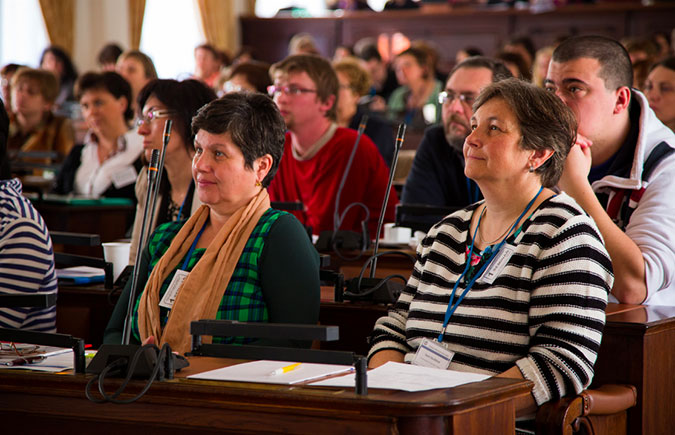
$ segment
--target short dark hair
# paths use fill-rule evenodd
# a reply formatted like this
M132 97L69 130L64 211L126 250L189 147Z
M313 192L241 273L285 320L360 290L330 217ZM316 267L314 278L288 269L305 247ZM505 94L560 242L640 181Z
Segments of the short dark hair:
M536 53L536 48L532 39L528 36L524 35L515 36L507 40L506 45L519 45L523 47L529 54L532 60L534 60Z
M272 84L269 73L269 64L257 61L249 61L247 62L243 62L238 64L231 69L228 75L228 80L237 75L243 75L248 82L255 87L258 92L267 94L267 88Z
M39 64L41 68L45 55L50 52L53 55L62 63L63 67L63 73L59 80L61 84L69 82L73 82L77 79L78 75L77 71L70 57L65 50L58 46L52 45L44 49L41 55Z
M631 88L633 81L633 73L630 58L627 51L618 41L604 36L590 35L567 38L553 51L552 62L561 63L583 58L589 58L597 60L600 65L599 77L603 79L606 89L613 91L624 86Z
M458 70L462 68L485 68L492 71L492 83L514 77L510 71L501 61L483 56L472 56L459 63L453 68L448 76L448 78L454 74Z
M326 113L326 117L332 120L336 120L337 116L337 103L339 84L336 74L329 61L317 55L292 55L279 62L273 64L270 70L270 77L274 80L274 75L278 72L286 74L300 72L305 72L314 83L317 89L317 95L322 102L326 102L330 96L334 96L335 100L333 105Z
M104 46L100 51L97 58L99 65L111 64L115 64L123 51L119 45L115 43L109 43Z
M246 167L252 169L255 160L267 154L271 155L273 161L269 172L262 182L263 187L268 187L276 173L283 154L286 128L285 122L273 100L263 94L246 92L234 92L226 95L209 103L200 109L192 121L192 132L195 137L200 129L212 134L218 134L229 133L233 143L240 149L244 157Z
M527 81L531 81L532 77L531 71L528 69L526 61L521 54L516 52L501 51L495 55L495 58L500 60L505 63L510 63L515 64L518 70L519 74L519 78Z
M519 79L512 78L490 84L482 90L473 106L474 114L482 105L495 98L501 98L507 103L517 118L522 135L521 148L531 150L541 150L552 149L555 153L544 163L534 171L540 176L543 187L552 187L557 184L562 173L567 156L576 139L577 122L574 114L561 100L552 93Z
M370 61L371 59L375 59L379 62L381 62L382 58L377 46L377 42L374 38L366 37L368 38L363 38L356 42L354 46L354 52L356 56L365 61Z
M127 107L123 116L128 123L133 117L133 111L131 107L132 97L130 84L118 73L110 71L105 72L87 72L78 79L75 86L75 93L77 100L80 100L85 92L92 90L103 90L108 92L116 98L125 97L127 101Z
M183 140L185 148L190 152L193 148L194 137L191 127L192 118L200 108L216 98L216 95L212 88L197 80L189 79L180 82L172 79L154 79L147 83L139 93L137 100L138 110L141 112L147 100L152 96L158 99L166 108L174 113L171 117L173 121L173 129L180 135Z
M42 97L49 103L54 103L59 93L59 87L58 80L55 74L47 70L28 68L30 67L20 67L13 75L11 83L12 87L15 87L20 81L24 81L36 83L39 86Z

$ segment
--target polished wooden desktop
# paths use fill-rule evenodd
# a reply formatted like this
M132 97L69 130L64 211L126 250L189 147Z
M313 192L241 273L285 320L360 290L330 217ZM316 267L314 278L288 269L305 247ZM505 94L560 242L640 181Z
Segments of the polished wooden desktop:
M60 375L0 370L0 416L5 433L78 433L83 430L97 435L127 431L131 433L236 433L407 434L458 434L513 433L515 425L514 399L530 394L531 382L522 380L494 378L453 388L411 393L399 391L370 389L366 396L356 395L352 389L206 381L185 379L186 375L230 364L227 360L211 358L190 358L191 366L173 380L155 383L139 401L130 405L98 404L88 401L84 395L85 384L91 375ZM130 392L138 392L143 385L143 381L132 381ZM111 380L108 392L120 384L120 380Z

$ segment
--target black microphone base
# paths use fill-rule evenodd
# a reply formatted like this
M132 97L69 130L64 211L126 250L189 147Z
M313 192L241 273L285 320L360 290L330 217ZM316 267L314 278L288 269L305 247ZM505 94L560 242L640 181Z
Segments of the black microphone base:
M128 367L134 355L143 346L137 345L102 345L86 369L86 373L95 374L99 374L109 365L121 359L126 359L126 364L121 364L117 377L126 377L128 373ZM151 375L157 361L157 351L151 348L146 348L140 356L133 374L133 378L147 378ZM174 370L179 370L190 364L184 358L171 354L173 362L166 365ZM159 379L166 377L170 379L173 377L173 370L169 373L165 371L165 367L160 367Z
M370 246L368 240L361 234L351 231L340 230L335 233L332 231L322 231L320 234L315 246L318 251L325 252L332 250L335 248L345 251L366 249Z
M354 278L347 281L347 289L343 295L344 300L361 301L372 301L378 303L383 303L387 304L396 302L405 287L404 283L390 280L384 283L382 279L376 278L362 278L359 287L359 278Z

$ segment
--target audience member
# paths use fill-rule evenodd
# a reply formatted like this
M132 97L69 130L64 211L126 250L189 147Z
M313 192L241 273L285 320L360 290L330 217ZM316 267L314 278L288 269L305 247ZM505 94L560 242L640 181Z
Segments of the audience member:
M219 91L222 95L233 92L246 91L267 94L267 89L272 83L269 73L269 64L257 61L241 62L234 66L226 73L222 76L225 80L219 87Z
M532 39L528 36L517 36L508 40L501 49L506 52L519 54L525 62L525 69L529 72L527 76L531 76L531 71L536 53L536 49Z
M339 223L339 229L361 232L361 221L366 220L371 235L376 234L376 227L390 172L371 139L364 135L360 141L352 160L350 159L357 134L354 130L338 127L336 123L336 103L339 85L335 72L328 61L320 57L311 55L295 55L272 66L271 73L274 83L270 91L288 127L284 152L278 175L270 186L270 195L273 201L301 201L304 205L304 210L296 214L302 223L312 228L314 234L333 229L335 224ZM395 215L396 194L392 187L389 205L385 214L385 221L393 222ZM336 208L336 197L344 173L347 181Z
M224 54L211 45L206 43L198 46L194 49L195 67L194 78L203 82L210 87L214 88L218 79L221 70L226 64L223 60Z
M477 201L482 197L476 184L464 175L464 158L462 152L465 139L471 131L470 120L473 114L472 105L481 90L490 83L513 77L508 69L500 62L486 57L477 56L469 58L455 67L449 75L444 91L439 96L439 101L442 105L442 125L436 125L427 129L415 155L412 167L402 193L402 202L406 204L423 204L446 207L464 207Z
M293 36L289 41L288 52L289 56L294 55L300 54L321 55L316 45L316 43L312 35L308 33L298 33Z
M233 58L232 65L236 65L242 63L254 61L258 60L257 50L254 46L242 45L238 51Z
M97 60L101 71L115 71L118 59L123 52L122 48L118 44L114 43L108 43L101 49L97 57Z
M12 79L12 110L14 115L11 123L8 144L9 158L12 165L25 164L49 165L63 161L70 151L74 144L74 133L70 120L61 116L53 114L51 110L59 90L56 76L50 71L22 67L14 75ZM17 157L18 152L56 152L59 156L51 157ZM41 174L43 170L35 170L34 174Z
M292 215L272 209L266 188L274 176L283 152L285 124L270 97L255 93L233 93L213 101L201 109L192 121L192 132L195 136L195 156L191 167L199 198L205 204L186 222L171 222L161 225L156 229L143 253L141 268L141 288L146 287L133 306L132 342L155 341L160 345L168 342L174 351L181 353L191 350L190 322L202 319L222 319L250 322L317 324L320 297L319 274L319 258L303 227ZM123 323L129 299L129 284L115 308L104 338L105 343L120 343ZM166 304L163 299L171 282L180 274L184 278L174 303ZM220 340L229 343L244 343L282 345L289 341L284 337L266 341L229 337Z
M657 59L662 60L669 56L673 55L670 41L669 36L666 32L661 31L653 33L651 39L658 48L657 53Z
M144 87L139 95L138 104L142 108L137 123L137 133L143 137L143 145L146 161L150 161L152 149L162 149L164 126L167 119L171 119L173 124L171 135L164 158L164 169L157 196L157 207L150 223L150 230L166 222L187 220L201 205L197 194L191 172L191 163L194 156L194 139L190 125L192 119L200 108L216 98L214 91L203 83L196 80L187 80L180 82L173 80L152 80ZM137 206L131 242L130 257L130 264L135 263L142 222L144 208L147 201L147 167L143 167L136 181L135 190Z
M463 149L466 160L466 174L481 187L485 200L450 215L434 226L418 247L416 264L406 287L388 316L379 319L371 336L370 367L376 367L388 361L407 362L423 365L430 360L415 352L422 347L440 357L434 367L529 380L534 384L531 395L515 403L518 414L531 415L539 405L569 395L578 394L590 384L602 337L608 293L612 285L612 265L599 232L593 221L571 197L553 190L565 164L565 158L575 139L576 122L573 113L551 94L531 84L513 78L489 85L481 92L474 105L471 128ZM495 267L497 256L505 262Z
M504 64L511 72L514 77L530 82L532 80L532 76L530 70L521 54L514 52L501 51L494 56L496 60L501 60Z
M391 95L388 102L389 118L397 122L404 122L413 131L423 131L425 127L440 120L441 108L438 102L438 95L442 89L442 83L435 79L434 73L429 56L427 52L416 48L410 48L397 55L394 64L397 78L400 85Z
M44 221L28 199L23 196L21 182L17 179L9 179L6 162L6 142L8 133L9 121L4 105L0 103L0 167L5 167L0 176L0 294L43 294L56 293L58 288L51 239ZM45 308L0 308L0 327L47 332L56 332L56 306Z
M130 50L120 55L115 68L116 72L120 74L130 84L132 91L132 98L131 105L134 112L138 112L137 102L138 96L142 88L150 81L158 77L154 64L151 58L142 52L137 50Z
M373 113L369 113L359 103L362 97L367 95L370 88L370 79L366 70L353 58L347 58L333 64L339 83L339 89L337 101L337 122L340 127L346 127L357 130L364 114L368 113L369 116L364 133L374 142L388 166L391 167L394 151L394 139L393 126L386 120Z
M71 116L70 109L66 103L71 103L75 102L74 86L78 76L77 70L69 56L62 48L53 45L46 48L43 52L39 63L41 69L45 69L54 73L59 80L59 92L54 102L54 111L65 116Z
M634 63L638 61L646 61L650 64L656 60L659 52L659 48L655 42L648 38L627 38L622 42L629 55L631 63Z
M476 47L469 46L460 50L456 53L455 60L456 64L458 64L470 57L479 56L483 56L483 51Z
M633 76L633 80L632 87L640 91L644 91L644 85L650 70L652 63L647 60L637 60L632 64Z
M391 94L398 86L395 73L383 59L378 49L376 40L372 38L363 38L354 45L355 56L362 60L364 68L367 70L371 78L372 86L369 93L371 97L377 97L378 102L375 107L369 105L371 110L385 111L386 103Z
M539 87L544 87L544 81L546 77L551 58L555 47L553 46L547 46L537 50L532 70L532 83Z
M11 116L11 82L12 78L15 73L22 65L11 63L4 66L0 70L0 86L1 92L0 96L6 108L6 110L10 112L10 118Z
M336 62L346 58L349 58L354 56L353 49L349 46L343 45L339 45L335 50L333 57L333 62Z
M57 181L56 192L64 194L71 193L93 197L124 197L135 201L135 191L134 186L141 166L142 138L129 126L134 114L130 106L131 88L128 82L115 72L105 72L101 73L89 72L79 78L76 87L76 91L85 120L89 126L84 145L76 145L65 160Z
M577 144L571 149L559 186L577 201L595 221L602 234L614 266L616 281L611 294L622 303L666 305L675 305L675 201L675 186L672 181L675 175L674 134L658 120L643 94L630 88L633 81L629 54L617 41L601 36L583 36L567 39L554 51L545 86L574 111L579 123Z
M650 107L661 121L673 131L675 132L675 56L670 56L652 66L644 86L644 91L648 100Z

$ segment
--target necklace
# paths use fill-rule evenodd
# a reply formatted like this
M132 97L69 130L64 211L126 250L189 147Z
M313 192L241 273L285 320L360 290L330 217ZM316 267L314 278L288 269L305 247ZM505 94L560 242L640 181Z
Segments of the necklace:
M506 227L506 230L499 236L495 239L491 241L487 241L483 239L482 233L479 226L478 230L478 237L481 241L487 245L492 245L504 238L506 236L510 229L514 227L517 222L520 218L519 216L514 222L514 223ZM480 220L482 220L486 213L487 208L486 205L481 213Z

